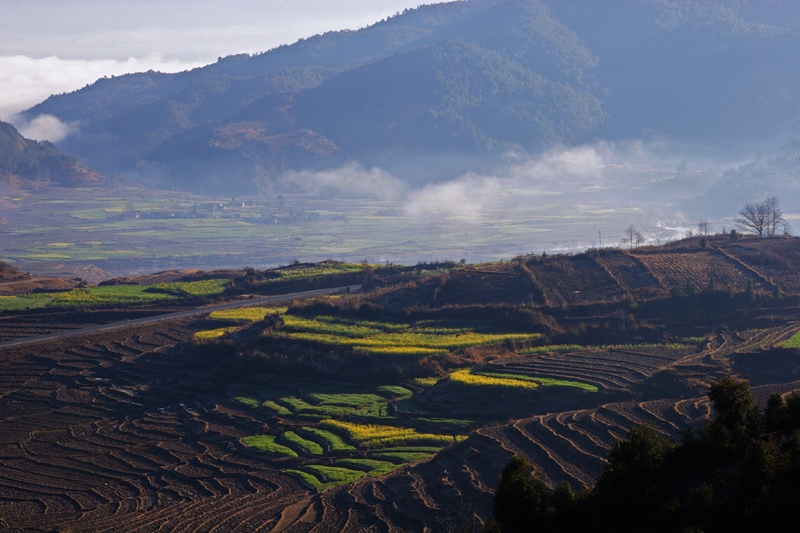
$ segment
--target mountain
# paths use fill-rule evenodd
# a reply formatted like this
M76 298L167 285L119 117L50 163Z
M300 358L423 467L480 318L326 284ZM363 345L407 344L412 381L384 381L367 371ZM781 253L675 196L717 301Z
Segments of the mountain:
M651 138L715 146L783 139L798 132L800 121L800 6L789 2L642 0L608 3L585 0L466 0L418 7L358 31L329 32L260 54L229 56L203 68L176 74L149 72L102 79L74 93L53 96L24 113L28 120L45 113L82 126L60 145L104 172L128 175L152 184L209 192L247 192L269 190L283 171L332 167L356 160L367 166L380 165L413 185L444 179L494 161L510 151L534 153L544 149L603 138L610 140Z
M0 183L19 185L46 184L54 184L62 186L79 186L103 181L103 176L79 166L75 158L64 153L51 143L46 141L40 142L24 138L13 125L0 121Z

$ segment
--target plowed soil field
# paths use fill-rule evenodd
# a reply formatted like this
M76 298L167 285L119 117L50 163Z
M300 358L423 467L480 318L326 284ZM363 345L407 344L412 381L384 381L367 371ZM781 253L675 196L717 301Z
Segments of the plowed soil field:
M281 471L281 460L243 447L241 438L267 430L273 419L228 397L227 391L215 387L212 366L192 358L198 354L185 348L195 332L210 324L187 318L105 333L0 350L0 531L315 531L443 531L449 528L476 527L491 515L493 493L504 465L514 453L528 456L551 485L564 479L577 488L589 486L603 467L606 451L636 424L648 424L670 436L710 415L704 384L732 372L754 381L756 396L763 401L769 393L799 389L798 350L775 350L775 346L795 333L800 325L792 324L773 329L720 333L699 346L668 348L640 346L604 348L557 355L523 356L488 365L493 372L578 380L597 385L598 392L568 392L581 400L572 403L562 394L551 394L557 387L518 393L528 396L528 414L472 431L468 438L431 457L382 476L369 477L319 493ZM520 397L476 391L444 379L421 396L440 409L440 417L452 416L470 402L497 403L493 410L507 413Z

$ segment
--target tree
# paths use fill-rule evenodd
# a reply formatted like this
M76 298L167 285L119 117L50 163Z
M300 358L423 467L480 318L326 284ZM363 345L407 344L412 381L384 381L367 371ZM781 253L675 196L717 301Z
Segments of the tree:
M537 523L541 523L546 517L550 510L550 492L544 483L534 475L534 467L523 457L515 456L506 466L502 472L499 486L494 498L494 517L502 526L502 531L527 531Z
M729 376L720 381L711 384L708 396L717 415L716 419L709 425L720 424L730 431L740 434L749 435L758 434L760 410L751 392L749 384L745 381L739 381Z
M767 224L766 214L764 210L763 204L751 202L744 205L739 212L740 217L734 220L744 232L754 234L760 237L764 236Z
M638 247L643 243L645 239L642 233L637 230L633 224L632 224L627 227L625 231L625 236L623 239L623 244L629 244L631 249L635 246Z
M783 226L786 222L783 216L782 210L776 197L771 197L761 202L753 202L745 204L739 211L740 217L734 220L744 232L755 234L759 237L764 237L773 236L778 234L778 228Z
M767 220L767 232L768 236L773 236L778 235L778 229L781 224L785 222L782 210L776 197L770 197L763 202Z
M699 234L704 236L709 234L709 221L705 219L700 219L697 224L698 232Z

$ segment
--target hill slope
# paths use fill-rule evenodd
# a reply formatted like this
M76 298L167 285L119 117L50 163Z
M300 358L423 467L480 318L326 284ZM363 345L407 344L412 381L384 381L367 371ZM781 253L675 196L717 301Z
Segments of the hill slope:
M789 3L739 2L735 7L723 2L638 1L629 3L563 2L552 0L473 0L420 7L361 30L326 33L255 56L231 56L205 67L177 74L143 73L102 80L75 93L55 96L27 111L28 119L47 112L63 120L83 120L82 131L66 139L62 146L107 172L139 174L161 185L224 192L251 191L254 181L268 188L283 170L334 166L355 158L365 164L383 166L407 181L425 182L449 177L475 166L475 155L487 162L509 150L533 152L556 145L582 142L602 136L611 139L666 137L680 142L720 143L761 141L794 133L798 130L800 9Z
M55 184L63 186L84 185L101 181L102 177L96 173L79 166L75 158L65 154L50 142L38 142L24 138L11 124L0 121L0 183L19 185L24 185L36 182L43 184Z

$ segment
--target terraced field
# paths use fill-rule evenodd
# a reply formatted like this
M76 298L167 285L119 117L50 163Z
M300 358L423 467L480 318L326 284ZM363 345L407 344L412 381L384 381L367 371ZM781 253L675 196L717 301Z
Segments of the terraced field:
M147 531L171 525L188 531L227 524L250 523L253 531L267 526L288 500L307 494L300 483L266 466L261 458L235 452L232 443L248 433L254 420L206 397L210 381L208 373L182 358L176 346L190 339L196 328L179 320L168 325L131 330L122 335L77 339L65 346L37 345L35 349L4 349L0 372L0 530L14 530L32 527L51 529L72 523L78 530L115 531Z
M544 260L492 265L485 274L455 269L439 280L423 276L401 289L384 289L369 297L358 294L309 305L218 312L208 317L184 317L26 346L0 347L0 531L316 531L434 531L475 529L491 515L493 493L503 467L515 453L529 457L551 486L564 479L576 488L591 486L611 446L635 425L647 424L670 436L709 417L708 384L730 374L749 380L758 399L800 389L800 358L796 293L778 299L766 290L775 284L766 266L744 261L749 243L739 243L744 251L705 249L668 251L659 260L649 251L555 258L549 271ZM584 319L602 327L612 312L624 308L644 324L655 306L628 304L627 294L660 298L690 277L743 290L750 281L760 293L729 324L693 327L691 315L663 317L664 341L618 341L608 346L575 345L562 331ZM0 334L12 335L104 322L115 312L62 314L46 309L0 319ZM396 362L400 371L375 380L349 381L347 373L313 375L314 364L350 364ZM262 357L307 357L310 365L278 374L263 366L228 368L259 352ZM518 309L488 300L496 282L504 295L524 287ZM217 344L195 340L197 332L235 326L231 339ZM401 362L438 357L441 364L403 375ZM536 330L525 321L503 324L515 311L535 317ZM432 298L441 294L441 308L419 308L420 294ZM447 293L467 292L473 283L479 288L450 307ZM385 304L383 315L360 307L366 302ZM472 302L459 323L460 304Z
M507 359L485 366L486 371L569 380L592 384L605 391L623 391L643 381L659 370L689 354L697 352L696 347L669 348L632 346L602 349L597 349L567 353L544 354Z
M598 386L598 393L577 392L587 406L565 410L560 398L544 395L528 417L475 430L464 440L443 449L427 435L437 423L430 415L416 415L422 425L390 444L400 433L395 418L405 416L397 401L410 399L411 390L395 387L358 392L339 388L297 389L292 386L237 385L224 397L213 390L208 368L190 360L182 345L207 323L184 320L69 341L67 345L4 349L0 374L0 529L69 527L79 531L145 531L167 528L176 531L339 531L369 527L387 531L435 531L456 523L477 523L491 514L491 495L502 467L512 454L525 454L540 468L551 485L565 478L576 487L589 486L602 467L607 449L635 424L649 424L673 436L691 422L708 417L709 405L701 394L691 398L612 401L608 399L661 381L668 374L691 368L696 380L711 379L725 368L737 368L744 378L759 371L757 395L800 389L800 382L780 380L786 367L776 366L770 376L756 361L765 350L792 337L800 325L792 324L769 330L726 332L699 346L678 347L634 346L517 357L487 365L482 371L578 380ZM259 450L242 444L249 435L273 435L271 441L293 454ZM439 390L467 399L466 386L442 380L424 394ZM500 411L517 399L494 394ZM542 390L568 388L541 386L521 393L535 396ZM440 403L438 417L448 416L447 403ZM349 422L336 422L338 416L349 416Z

